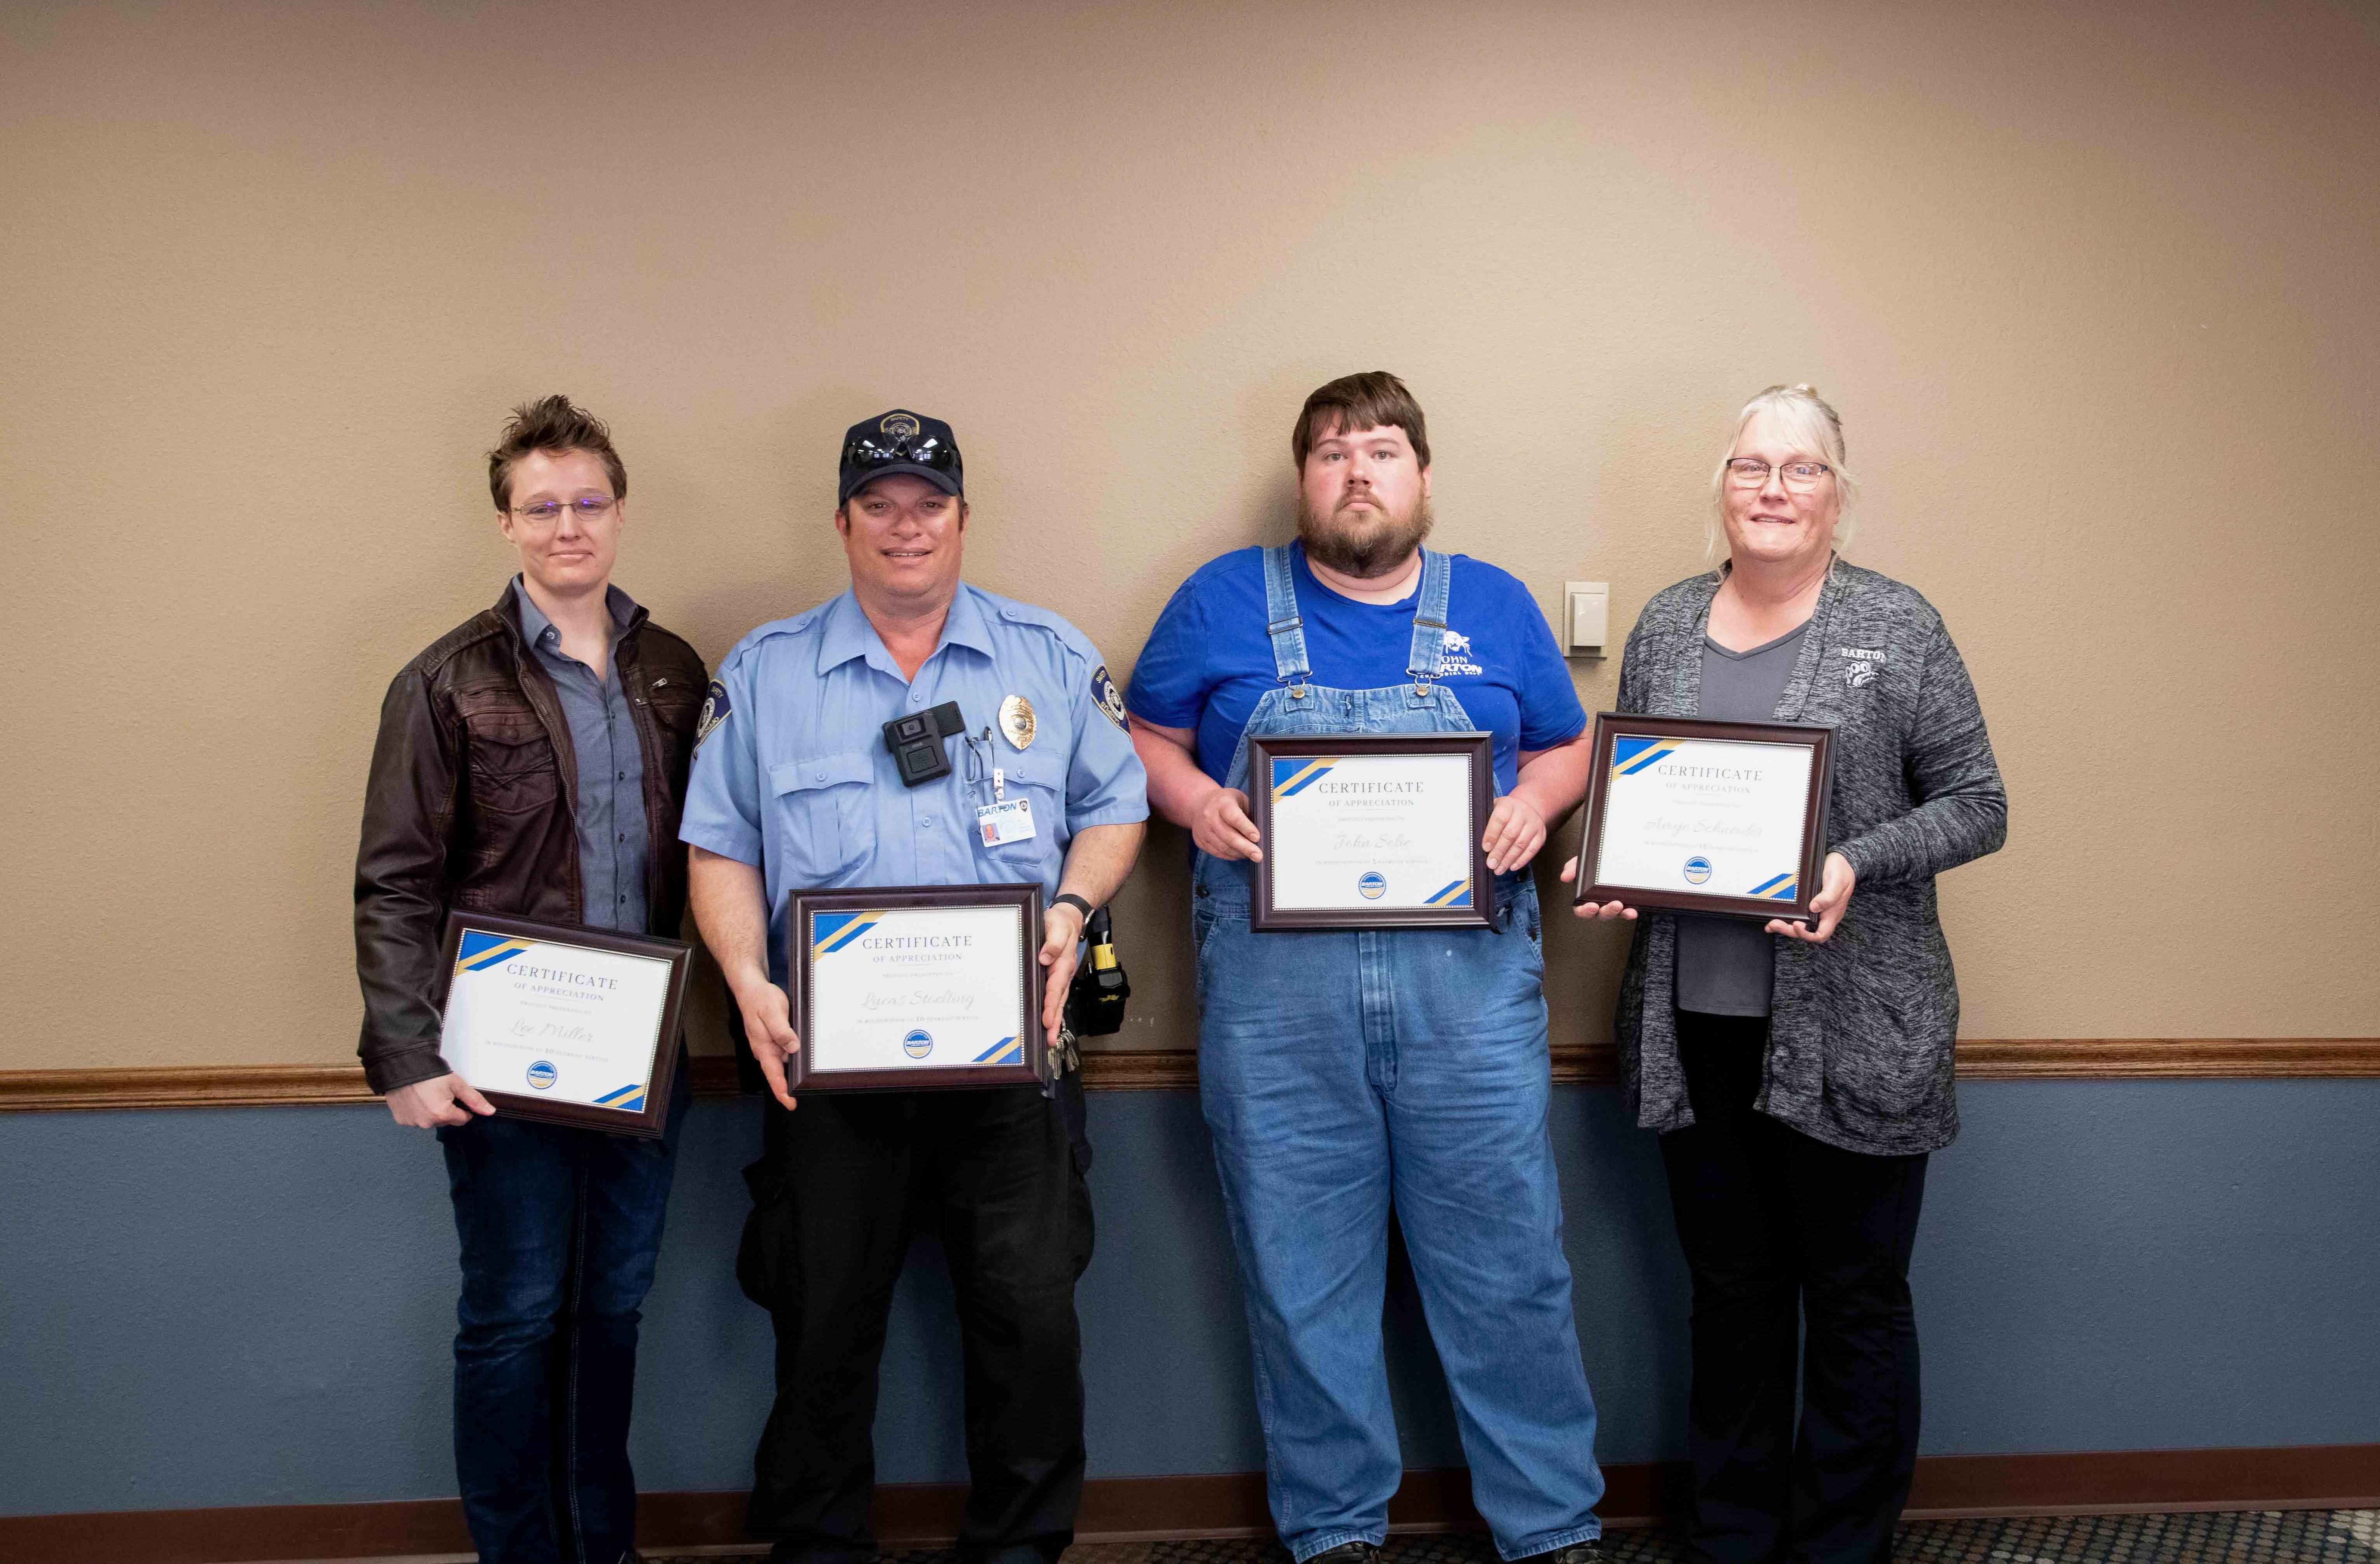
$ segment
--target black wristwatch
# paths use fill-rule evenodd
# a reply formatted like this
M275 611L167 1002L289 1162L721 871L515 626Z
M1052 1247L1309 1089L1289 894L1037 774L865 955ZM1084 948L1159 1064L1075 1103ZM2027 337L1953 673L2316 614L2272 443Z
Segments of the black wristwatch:
M1094 909L1088 902L1077 894L1065 892L1054 897L1050 905L1070 904L1077 909L1087 927Z

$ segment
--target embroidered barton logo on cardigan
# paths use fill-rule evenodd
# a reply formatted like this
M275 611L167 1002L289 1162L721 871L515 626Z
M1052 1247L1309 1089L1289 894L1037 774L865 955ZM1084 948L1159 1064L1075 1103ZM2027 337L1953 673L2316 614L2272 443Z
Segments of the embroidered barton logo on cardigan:
M1837 651L1839 657L1852 661L1844 672L1845 683L1855 689L1872 682L1879 666L1889 661L1885 650L1840 647Z

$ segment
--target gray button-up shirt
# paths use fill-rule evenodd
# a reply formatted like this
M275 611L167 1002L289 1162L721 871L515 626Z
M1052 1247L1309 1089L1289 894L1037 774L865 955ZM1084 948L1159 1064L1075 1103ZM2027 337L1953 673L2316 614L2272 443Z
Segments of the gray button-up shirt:
M521 632L552 682L570 731L577 771L577 829L587 926L639 934L649 932L648 886L649 827L642 793L643 756L617 667L618 646L638 606L616 586L606 588L613 630L603 677L599 681L591 667L562 652L558 629L534 603L517 575L514 582Z

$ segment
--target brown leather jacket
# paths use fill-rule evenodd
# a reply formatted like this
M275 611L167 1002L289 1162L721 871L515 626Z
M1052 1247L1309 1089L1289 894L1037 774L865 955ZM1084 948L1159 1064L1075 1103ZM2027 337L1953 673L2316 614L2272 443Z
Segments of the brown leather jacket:
M439 961L448 908L480 909L567 924L582 922L583 896L575 818L577 771L568 727L552 683L521 636L510 585L493 606L436 641L396 675L384 701L368 782L356 881L356 954L366 1009L358 1050L373 1090L382 1092L449 1073L440 1054ZM674 936L682 922L686 892L686 852L677 833L708 673L689 644L650 622L640 607L618 644L616 661L643 754L643 793L649 826L649 927Z

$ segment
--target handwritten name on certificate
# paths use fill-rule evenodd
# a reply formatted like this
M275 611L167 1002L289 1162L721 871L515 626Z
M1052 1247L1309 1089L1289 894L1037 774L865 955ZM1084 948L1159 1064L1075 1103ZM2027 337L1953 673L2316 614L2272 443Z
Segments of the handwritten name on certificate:
M1281 909L1363 909L1473 905L1472 760L1463 754L1273 758L1270 816L1273 904Z
M477 1088L633 1114L644 1110L673 970L664 959L468 929L461 935L441 1048L449 1067Z
M813 1072L1014 1065L1026 1057L1020 948L1026 936L1023 913L1014 905L823 912L813 915L810 931L810 1034L804 1038Z
M1809 746L1730 740L1621 736L1616 743L1605 796L1602 833L1595 877L1597 885L1696 891L1708 894L1791 901L1797 885L1814 751Z

